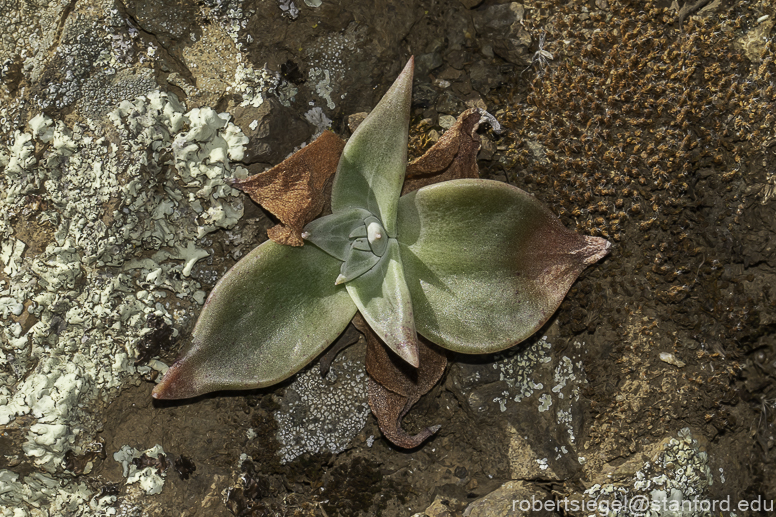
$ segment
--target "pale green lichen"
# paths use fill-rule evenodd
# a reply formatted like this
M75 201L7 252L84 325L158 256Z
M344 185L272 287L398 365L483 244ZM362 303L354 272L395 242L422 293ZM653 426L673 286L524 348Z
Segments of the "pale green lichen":
M188 111L172 94L157 91L122 103L108 115L108 129L91 120L89 127L37 115L29 121L27 132L16 130L7 146L0 144L0 261L7 280L0 284L0 425L21 431L25 438L20 453L47 474L23 477L10 473L0 473L0 480L13 490L0 493L0 503L11 508L27 505L60 515L56 508L85 504L81 486L57 479L63 455L69 450L79 454L95 432L93 412L119 388L139 374L166 368L158 361L150 361L148 366L135 366L136 344L151 331L146 319L153 314L172 326L174 336L204 301L205 293L191 275L197 263L210 255L203 237L218 229L232 227L242 215L242 201L224 179L245 176L247 171L233 163L241 158L247 139L226 115L205 107ZM29 234L30 226L16 227L14 223L22 213L39 232ZM104 498L88 503L99 506L106 502ZM53 481L57 489L42 489Z
M312 125L316 127L316 131L312 138L313 139L317 138L322 132L330 128L332 121L328 118L320 107L314 107L306 112L304 116L307 121Z
M0 470L0 514L4 517L23 517L29 515L36 517L46 517L52 515L111 515L113 509L107 506L115 500L115 496L100 497L95 495L86 483L80 482L69 483L64 486L56 479L48 475L36 472L23 477L16 473L6 470Z
M21 265L22 257L26 244L22 241L18 239L10 239L10 240L3 242L0 248L0 260L5 266L2 271L7 275L13 276L17 273Z
M315 93L325 101L327 106L332 111L336 106L331 97L334 91L334 86L332 82L330 70L313 67L309 72L309 79L315 88Z
M563 355L558 361L552 373L552 383L548 383L547 372L540 371L541 365L548 365L553 361L550 352L552 345L545 336L525 350L505 352L492 366L499 374L499 380L506 384L505 390L499 396L494 398L493 402L498 404L501 412L505 412L510 404L520 403L527 399L534 400L538 412L555 411L557 424L567 431L570 445L576 442L573 423L573 406L580 398L580 386L587 383L582 362L580 358L585 345L578 341L573 344L574 353L570 357Z
M325 102L328 109L333 110L336 106L335 99L344 97L345 93L341 92L340 85L349 70L349 62L352 55L361 51L359 45L364 36L363 28L356 24L351 24L344 32L326 35L321 37L305 50L309 67L307 83L313 92Z
M552 403L552 397L546 393L542 393L539 398L539 405L538 410L540 413L543 412L548 411Z
M166 475L166 471L153 467L147 467L139 469L133 460L141 458L143 456L150 458L159 459L159 455L164 455L164 451L161 445L158 444L147 450L140 451L127 445L122 446L120 450L113 454L114 460L122 464L123 475L126 479L126 485L137 483L146 495L154 495L162 492Z
M236 68L233 89L242 96L241 106L247 106L258 107L262 105L269 92L276 89L281 82L278 74L265 68L255 69L252 67L239 63Z
M507 405L510 401L519 403L525 398L531 397L535 391L544 389L544 385L534 379L534 370L541 365L551 362L552 358L549 353L553 345L547 341L547 336L544 336L524 351L507 351L499 356L503 358L494 362L492 367L499 372L499 380L506 383L507 388L500 397L495 398L493 402L498 403L502 412L506 411Z
M700 517L707 514L702 507L692 502L703 498L714 481L707 453L701 450L697 441L693 439L691 429L683 428L677 432L677 437L667 441L655 460L645 462L632 478L617 484L596 484L585 491L585 495L600 501L619 502L619 505L609 504L610 511L609 515L613 517L630 515L628 501L638 501L640 497L647 505L642 514L653 517Z
M6 86L5 77L14 62L19 61L23 63L22 69L27 70L34 67L40 56L55 42L59 21L68 4L55 0L40 0L30 1L8 0L0 0L0 13L4 13L0 20L0 85Z

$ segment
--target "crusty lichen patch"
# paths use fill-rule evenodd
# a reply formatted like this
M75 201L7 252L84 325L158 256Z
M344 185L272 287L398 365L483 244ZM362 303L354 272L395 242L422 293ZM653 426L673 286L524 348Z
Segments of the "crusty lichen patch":
M148 495L154 495L161 492L165 483L166 472L154 466L147 466L140 468L136 460L140 459L144 457L156 459L164 458L164 451L161 445L158 444L153 447L144 451L140 451L128 445L123 446L120 450L113 454L114 460L122 464L123 475L126 479L126 484L137 484L144 493Z
M611 516L630 515L636 504L644 504L641 510L651 510L650 515L680 515L691 517L706 515L703 505L689 504L707 496L709 487L714 484L714 477L708 463L709 459L708 455L693 438L690 428L683 428L677 432L677 438L668 439L662 444L662 448L652 460L643 463L633 472L629 472L630 463L625 464L607 477L621 479L616 483L596 483L584 492L585 496L590 499L594 498L602 505L609 506Z
M278 426L277 440L283 445L278 453L282 463L286 463L303 454L330 451L335 454L344 451L356 435L364 428L369 412L365 365L350 350L334 361L326 377L321 376L319 364L296 376L288 388L281 402L281 409L273 414Z
M234 226L243 213L242 203L224 179L245 176L246 170L232 163L241 159L246 138L227 116L205 107L187 111L173 94L156 91L123 103L108 114L109 127L72 125L39 114L30 120L27 131L16 131L9 142L0 144L0 257L3 273L0 290L0 427L21 431L25 438L22 448L27 461L52 474L59 472L65 452L78 453L94 431L93 412L125 383L152 368L136 364L138 342L153 329L146 323L151 315L172 326L174 334L192 318L206 296L199 283L190 276L194 264L209 257L209 233ZM32 220L51 229L51 242L37 243L43 251L37 254L17 235L24 235L17 223ZM23 500L31 504L47 493L26 488L12 492L37 496ZM23 483L14 475L3 473L4 483ZM0 490L0 502L12 504L7 494ZM36 480L24 478L27 488Z
M521 402L524 398L531 397L535 391L541 391L544 387L543 383L534 381L534 369L541 364L549 363L552 359L549 352L553 346L547 340L547 336L543 336L541 340L537 341L526 350L520 353L512 351L505 352L504 360L494 362L492 367L499 371L499 380L505 381L507 388L500 397L494 398L493 402L499 404L501 411L505 411L509 402Z

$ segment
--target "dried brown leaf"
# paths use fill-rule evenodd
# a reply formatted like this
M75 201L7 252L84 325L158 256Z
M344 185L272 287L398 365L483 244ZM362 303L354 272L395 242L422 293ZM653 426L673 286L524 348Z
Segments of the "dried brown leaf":
M418 447L442 427L438 425L425 428L415 435L410 435L402 428L401 423L403 418L413 405L408 403L407 398L390 391L370 377L368 381L369 387L369 406L377 418L379 426L384 436L396 446L408 449Z
M414 404L438 382L445 370L447 359L443 350L421 336L418 337L419 367L416 369L393 353L367 325L357 316L353 323L367 338L366 368L369 375L369 398L370 406L377 418L381 431L391 442L400 447L407 448L416 448L439 429L438 425L425 428L415 435L410 435L404 431L401 425L403 417L407 414Z
M476 160L477 154L480 148L480 139L476 132L481 119L480 111L476 108L470 108L461 114L454 125L423 155L410 163L407 168L406 178L402 192L403 195L425 186L449 180L467 178L479 178L479 172Z
M276 216L282 222L268 230L268 236L274 241L284 245L303 246L302 229L319 214L327 203L326 184L336 171L340 156L344 147L344 141L331 131L324 131L316 140L271 169L242 180L233 181L232 185L246 193L256 202Z

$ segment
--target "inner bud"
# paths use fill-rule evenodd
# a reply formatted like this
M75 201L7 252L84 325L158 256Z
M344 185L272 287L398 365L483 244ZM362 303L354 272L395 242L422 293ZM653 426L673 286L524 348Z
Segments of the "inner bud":
M376 217L372 216L365 219L364 222L366 226L367 234L367 239L373 253L378 256L382 256L386 250L388 239L388 237L380 221Z

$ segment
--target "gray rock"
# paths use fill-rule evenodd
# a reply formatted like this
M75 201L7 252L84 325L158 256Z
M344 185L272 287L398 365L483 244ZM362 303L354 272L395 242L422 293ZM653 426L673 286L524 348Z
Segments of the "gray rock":
M419 106L425 109L434 106L439 96L439 92L431 86L427 84L420 84L415 86L413 92L413 106Z
M460 0L461 3L468 9L473 9L482 3L483 0Z
M454 69L461 70L466 65L472 61L471 57L467 51L460 49L454 49L446 55L446 60Z
M493 492L471 503L463 513L463 517L503 517L523 515L549 516L556 514L544 508L545 502L554 503L554 499L547 494L522 481L509 481ZM525 511L526 503L530 506L529 510Z
M448 91L444 91L440 95L436 102L436 108L437 112L441 113L454 115L456 116L466 109L464 102L456 95L452 92Z
M431 52L429 53L421 54L415 59L416 67L415 72L416 76L424 76L443 65L442 56L437 52Z
M524 8L522 4L514 2L511 3L491 6L484 10L473 12L473 21L478 34L481 38L480 43L490 45L496 55L513 64L528 65L531 57L529 50L532 40L530 34L521 24L524 14Z
M472 88L482 95L486 95L500 83L504 81L503 77L496 68L485 63L485 61L476 61L471 67L469 71L469 78Z
M249 139L249 143L246 147L243 162L248 163L277 163L286 157L295 147L309 139L314 132L314 128L290 109L285 107L275 97L269 97L258 108L237 106L231 112L235 116L234 123L241 128Z
M368 112L358 112L348 116L348 129L350 130L351 134L354 133L357 128L364 120L368 114Z
M483 427L502 426L508 448L507 456L511 478L517 480L566 480L578 475L584 458L580 456L578 438L582 431L584 408L579 396L581 386L587 383L581 361L582 344L575 343L567 352L573 352L558 358L552 358L550 340L540 339L530 346L495 355L492 363L454 363L450 370L449 377L450 386L459 400L464 401Z

